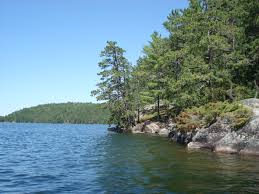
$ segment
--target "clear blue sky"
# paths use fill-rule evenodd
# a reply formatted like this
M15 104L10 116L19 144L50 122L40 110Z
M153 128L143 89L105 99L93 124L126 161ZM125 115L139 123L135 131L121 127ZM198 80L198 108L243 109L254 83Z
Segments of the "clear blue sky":
M107 40L115 40L127 51L126 55L133 65L141 53L142 48L150 39L150 35L155 31L165 34L162 24L172 9L186 7L188 4L187 0L68 0L0 0L0 82L1 86L0 91L0 115L5 115L19 109L45 103L60 102L95 102L95 98L90 96L90 91L94 89L98 79L97 73L98 69L97 64L100 59L99 54L104 47Z

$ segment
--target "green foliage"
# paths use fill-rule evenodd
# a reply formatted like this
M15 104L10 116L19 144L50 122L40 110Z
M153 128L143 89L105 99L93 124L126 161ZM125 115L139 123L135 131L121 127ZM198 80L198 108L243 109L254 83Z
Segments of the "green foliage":
M107 110L103 110L103 104L83 103L62 103L60 104L50 104L40 105L35 107L27 108L15 112L8 115L4 117L4 121L13 122L25 122L46 123L84 123L88 124L101 123L108 123L109 111Z
M143 48L144 55L139 58L137 66L133 74L135 79L138 80L140 88L139 96L139 100L142 105L149 104L154 102L158 96L163 97L165 94L165 85L167 84L166 73L166 69L163 68L160 59L169 49L169 43L167 39L162 37L156 32L151 35L152 40L148 45Z
M158 114L156 110L157 109L149 109L151 110L146 111L148 110L142 110L141 115L142 115L140 119L140 122L143 122L148 120L153 121L157 121ZM160 121L166 121L168 117L169 114L170 116L170 111L168 110L168 106L166 106L163 104L160 108Z
M162 37L157 33L152 34L150 43L143 50L144 55L139 58L137 65L134 69L133 73L135 81L140 83L138 91L139 101L141 106L155 102L157 96L175 106L178 111L189 107L202 105L211 102L224 101L228 99L234 101L254 96L254 80L259 80L259 58L258 41L259 32L258 20L259 1L253 0L191 0L189 7L183 10L173 10L164 24L165 28L169 33L169 37Z
M189 108L180 113L176 119L177 123L177 127L180 129L186 130L188 131L203 127L208 126L216 122L219 118L223 119L227 119L230 123L232 128L234 129L238 129L248 122L252 115L252 111L248 108L236 102L234 103L230 103L226 101L224 102L209 103L203 106Z
M98 63L101 70L98 74L101 78L101 82L97 84L98 89L92 91L92 95L96 96L97 100L105 101L107 106L106 106L111 112L110 116L109 123L117 124L118 126L122 126L126 127L132 125L134 118L134 113L132 109L132 102L131 104L133 98L131 94L130 80L131 66L128 61L124 56L125 50L117 46L117 42L112 41L108 41L106 46L100 55L102 59L102 61Z
M237 85L233 90L233 92L235 96L236 100L240 100L249 98L254 95L254 92L252 88L247 87L243 86L239 86Z
M145 113L143 117L141 117L140 122L145 122L143 121L151 120L151 121L156 119L157 115L157 114L155 111L154 113L146 114Z
M168 32L169 36L163 37L156 32L151 35L151 40L143 49L143 54L137 62L132 71L123 55L124 50L116 46L116 42L109 42L101 56L105 58L99 65L103 71L100 73L102 82L98 85L97 98L109 102L113 122L120 122L133 116L134 109L137 113L148 104L156 104L157 116L159 120L162 114L158 105L162 100L174 106L174 112L169 114L173 116L178 115L182 110L194 107L199 107L207 103L210 108L216 107L210 111L206 109L202 112L189 115L190 112L182 112L177 121L184 128L191 129L214 123L217 117L225 116L234 123L233 129L243 125L247 120L249 113L240 107L233 111L228 111L223 108L236 107L235 103L224 106L224 104L216 104L226 101L235 102L241 99L253 97L259 95L259 18L258 14L259 6L259 0L190 0L189 7L182 10L173 10L164 23L164 26ZM121 70L116 70L116 61L113 56L118 55L121 60ZM126 74L127 79L118 86L116 79ZM126 95L114 97L114 93L122 93ZM155 118L150 113L147 118Z

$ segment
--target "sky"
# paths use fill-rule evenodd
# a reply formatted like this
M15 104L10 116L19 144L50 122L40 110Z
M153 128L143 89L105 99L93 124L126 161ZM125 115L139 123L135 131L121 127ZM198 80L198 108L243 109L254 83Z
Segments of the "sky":
M131 63L135 64L137 59L141 55L143 46L147 44L150 39L150 35L156 30L163 35L167 34L162 24L173 9L183 8L188 6L188 0L68 0L0 0L0 115L6 115L16 110L41 104L49 103L72 102L96 102L95 98L90 95L99 79L97 75L98 71L98 62L101 60L99 56L101 50L105 47L107 40L112 40L117 41L119 46L126 50L126 56Z

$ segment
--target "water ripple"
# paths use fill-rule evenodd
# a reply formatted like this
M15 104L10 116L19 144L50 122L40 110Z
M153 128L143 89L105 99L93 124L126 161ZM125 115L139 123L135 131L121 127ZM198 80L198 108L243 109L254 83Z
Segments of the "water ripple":
M150 137L142 135L133 135L115 134L107 132L105 125L74 125L52 124L20 124L0 123L0 193L115 193L259 193L259 158L216 154L209 152L189 152L184 147L171 143L166 138Z

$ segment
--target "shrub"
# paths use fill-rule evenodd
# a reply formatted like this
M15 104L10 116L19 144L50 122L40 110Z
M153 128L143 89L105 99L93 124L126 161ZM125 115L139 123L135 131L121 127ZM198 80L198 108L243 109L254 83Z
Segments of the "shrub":
M226 101L224 102L209 103L203 106L197 107L193 107L185 110L178 115L176 119L177 127L182 130L187 131L191 131L197 128L206 127L207 127L214 123L220 118L229 120L231 127L236 130L240 128L246 124L250 119L252 115L252 111L248 108L236 102L232 103Z
M140 119L140 122L143 122L149 120L155 120L157 117L157 113L149 113L151 114L147 114L143 115Z

